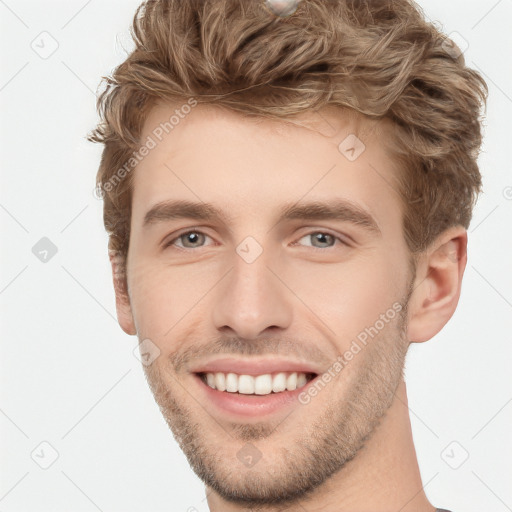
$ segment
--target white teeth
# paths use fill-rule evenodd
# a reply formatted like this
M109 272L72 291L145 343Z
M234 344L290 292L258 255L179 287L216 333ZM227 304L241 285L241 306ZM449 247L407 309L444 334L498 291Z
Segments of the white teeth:
M244 394L254 394L255 390L255 379L253 376L245 375L240 375L238 378L238 392Z
M225 391L226 389L226 378L224 374L222 373L215 373L215 382L214 380L215 386L209 386L220 391Z
M297 373L294 372L289 375L287 379L287 390L292 391L296 389L297 387Z
M299 372L282 372L274 374L264 374L257 376L245 375L240 375L233 373L226 373L218 372L212 373L206 373L206 382L209 387L222 391L245 394L267 395L273 392L278 393L286 390L293 391L306 385L308 381L307 374Z
M284 373L279 373L274 376L272 384L272 388L273 392L280 392L285 390L286 388L286 374Z
M297 376L297 388L299 388L303 386L307 383L307 379L305 374L301 373L300 372Z
M226 376L226 391L231 392L237 392L238 390L238 377L236 374L232 373L228 373Z
M215 384L215 378L214 374L210 373L208 373L206 377L207 377L207 384L211 387L213 388Z
M262 395L270 394L272 391L272 378L270 374L266 374L258 376L254 379L255 383L255 394Z

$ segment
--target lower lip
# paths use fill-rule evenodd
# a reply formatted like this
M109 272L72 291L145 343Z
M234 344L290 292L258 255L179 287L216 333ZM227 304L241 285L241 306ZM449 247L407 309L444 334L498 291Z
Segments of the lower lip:
M249 395L216 390L207 385L198 375L194 375L196 379L206 395L209 403L213 403L215 407L223 411L237 416L254 417L258 417L275 413L293 405L301 405L298 397L303 392L312 384L315 379L313 379L303 386L293 391L286 391L264 395Z

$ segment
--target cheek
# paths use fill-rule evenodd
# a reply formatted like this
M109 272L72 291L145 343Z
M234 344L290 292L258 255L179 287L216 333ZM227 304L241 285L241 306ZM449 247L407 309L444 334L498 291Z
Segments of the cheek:
M192 321L194 309L200 307L201 300L217 280L212 269L201 266L170 266L153 261L132 268L129 277L130 295L133 314L142 332L148 337L164 337L182 318L187 324Z
M369 255L361 255L346 263L325 265L309 265L307 271L296 269L293 273L287 272L290 287L306 306L311 311L329 328L328 337L334 335L342 343L347 343L367 327L373 324L400 299L399 282L397 285L397 273L391 258L387 254L375 254Z

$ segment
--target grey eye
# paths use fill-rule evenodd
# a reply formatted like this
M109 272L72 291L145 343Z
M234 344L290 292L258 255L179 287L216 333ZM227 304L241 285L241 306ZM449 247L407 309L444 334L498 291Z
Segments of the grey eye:
M205 234L198 232L192 231L183 234L179 236L176 240L182 241L183 247L188 248L193 248L203 245L199 242L204 242L205 238Z
M308 239L312 240L313 242L312 244L308 244L313 247L320 248L332 247L336 242L336 238L332 235L328 233L318 232L313 232L308 234L301 238L301 240ZM321 244L316 246L316 243Z

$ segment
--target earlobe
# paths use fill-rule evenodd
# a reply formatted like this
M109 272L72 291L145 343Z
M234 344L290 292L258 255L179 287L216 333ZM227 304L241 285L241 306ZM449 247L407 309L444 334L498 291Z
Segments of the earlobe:
M443 328L455 311L459 300L463 276L467 260L467 231L461 226L448 229L442 233L419 260L414 284L409 306L408 339L412 342L421 342L429 340Z
M126 273L122 264L121 256L112 251L109 254L112 270L114 290L115 291L117 316L119 324L125 333L132 335L138 334L137 333L134 322L127 285L126 277Z

